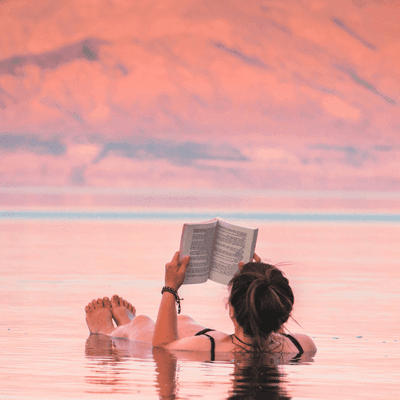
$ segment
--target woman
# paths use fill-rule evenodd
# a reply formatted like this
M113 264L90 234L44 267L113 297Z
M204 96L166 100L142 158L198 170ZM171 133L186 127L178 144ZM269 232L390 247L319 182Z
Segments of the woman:
M216 353L245 352L296 353L299 357L302 353L315 352L317 348L311 338L303 334L288 335L284 333L283 326L290 316L293 307L294 297L288 281L279 269L271 265L262 263L260 258L254 253L254 262L239 265L239 272L230 280L229 314L234 326L234 333L230 335L209 329L205 329L188 316L178 316L175 302L179 302L178 291L184 280L189 256L180 261L178 251L170 262L166 264L164 288L156 322L145 316L135 316L134 306L115 295L110 301L106 298L91 301L86 308L86 317L90 332L144 342L151 342L154 347L160 347L172 350L209 351L213 361ZM113 325L112 318L118 326Z

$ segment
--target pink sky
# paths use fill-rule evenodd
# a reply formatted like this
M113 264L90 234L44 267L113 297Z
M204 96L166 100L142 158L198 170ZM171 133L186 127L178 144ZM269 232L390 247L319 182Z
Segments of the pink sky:
M0 43L0 186L8 187L125 188L280 190L327 192L393 193L393 198L384 208L393 206L400 188L400 145L400 72L398 57L400 46L400 3L362 0L331 2L327 1L274 3L254 1L210 4L204 1L180 2L121 2L99 1L95 5L76 1L14 1L0 2L0 23L3 28ZM342 207L325 196L330 208ZM269 208L282 206L282 202L270 201ZM10 202L3 193L0 203L5 206ZM294 200L286 204L288 208L301 206ZM370 200L364 207L381 207ZM301 207L317 206L315 202L305 202Z

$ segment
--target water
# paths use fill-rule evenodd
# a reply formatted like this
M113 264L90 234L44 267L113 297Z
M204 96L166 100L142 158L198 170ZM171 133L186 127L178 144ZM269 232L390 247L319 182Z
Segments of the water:
M294 317L300 326L291 320L288 328L293 332L303 332L313 337L318 349L315 357L281 365L268 365L255 371L228 359L210 363L207 354L176 354L160 351L153 352L149 346L98 336L89 336L85 321L84 306L92 299L117 293L132 302L140 314L146 314L155 319L160 299L164 267L178 247L183 220L170 218L165 219L89 220L19 219L3 218L0 222L0 248L1 254L0 285L2 296L0 320L1 376L0 398L52 399L63 398L166 398L189 399L198 398L227 399L237 392L247 399L257 390L267 391L270 398L318 399L354 398L375 399L397 399L400 391L400 312L400 271L400 226L398 222L292 221L242 221L246 225L259 227L257 252L265 260L281 264L296 294ZM203 325L232 333L232 326L225 308L226 287L212 282L200 285L183 286L181 292L183 313L190 315Z

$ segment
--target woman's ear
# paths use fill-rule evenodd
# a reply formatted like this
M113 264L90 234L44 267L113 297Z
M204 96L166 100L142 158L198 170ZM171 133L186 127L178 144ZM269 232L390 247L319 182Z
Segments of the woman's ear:
M234 310L230 303L228 304L229 308L229 315L231 319L234 319L235 315Z

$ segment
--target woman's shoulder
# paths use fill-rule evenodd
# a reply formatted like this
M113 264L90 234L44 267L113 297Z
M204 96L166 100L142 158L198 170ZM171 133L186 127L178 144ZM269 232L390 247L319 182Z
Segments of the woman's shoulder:
M296 340L305 353L312 352L316 352L317 348L314 342L311 337L305 334L299 333L295 333L287 334L281 333L276 335L278 340L282 341L283 345L283 352L292 352L294 353L299 350L296 344Z
M211 342L213 339L216 344L225 343L230 336L227 334L222 332L211 330L213 331L208 331L204 334L186 337L172 342L164 346L166 348L172 350L180 350L197 351L201 351L210 352Z

